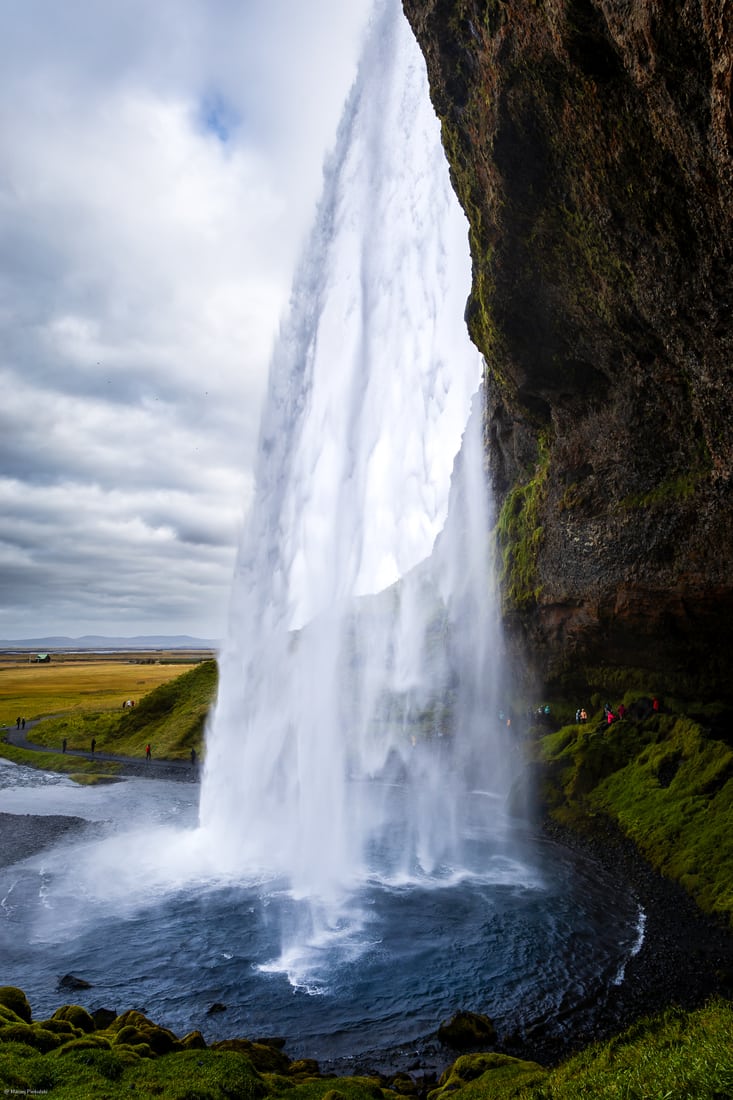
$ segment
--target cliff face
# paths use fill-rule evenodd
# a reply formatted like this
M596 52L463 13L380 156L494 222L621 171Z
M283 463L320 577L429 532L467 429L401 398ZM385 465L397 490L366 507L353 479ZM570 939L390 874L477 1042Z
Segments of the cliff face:
M599 665L649 669L658 690L733 696L733 511L733 320L732 220L733 216L733 2L727 0L493 0L402 0L427 62L431 89L457 194L469 219L474 283L466 314L471 335L487 361L486 437L499 505L506 621L544 679L567 681Z

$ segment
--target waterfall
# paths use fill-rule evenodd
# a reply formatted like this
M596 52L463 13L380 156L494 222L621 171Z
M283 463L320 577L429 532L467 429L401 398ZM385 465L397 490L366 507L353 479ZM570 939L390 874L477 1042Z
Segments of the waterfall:
M463 313L470 282L467 225L452 191L437 120L430 104L424 62L396 0L384 0L375 10L330 160L313 230L294 283L289 312L274 350L259 443L255 499L246 523L235 571L229 637L221 653L219 699L209 728L200 809L201 831L223 869L283 881L295 897L333 900L368 878L440 880L461 870L478 819L502 842L506 831L503 803L510 777L500 723L501 649L489 551L490 501L484 471L479 390L483 364L467 336Z

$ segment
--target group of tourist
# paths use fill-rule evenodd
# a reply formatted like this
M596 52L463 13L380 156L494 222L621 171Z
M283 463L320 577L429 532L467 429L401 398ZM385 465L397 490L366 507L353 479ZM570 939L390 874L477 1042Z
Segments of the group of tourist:
M602 725L608 728L615 722L622 720L627 716L628 710L622 700L615 709L609 702L604 703ZM656 696L650 700L638 700L636 705L637 711L633 717L640 718L646 717L650 714L658 714L661 706ZM588 714L585 707L579 707L575 713L575 724L582 724L588 721Z

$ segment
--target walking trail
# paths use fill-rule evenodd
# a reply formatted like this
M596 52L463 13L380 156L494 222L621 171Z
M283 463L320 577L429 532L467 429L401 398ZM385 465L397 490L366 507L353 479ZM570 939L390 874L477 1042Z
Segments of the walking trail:
M122 776L167 779L197 783L200 777L198 764L191 764L190 761L157 759L153 756L150 760L113 754L101 751L92 752L79 749L67 748L65 755L78 757L91 761L112 762L120 766L117 775ZM4 727L4 741L17 747L33 751L48 752L61 752L61 745L57 748L41 745L28 739L28 731L38 724L38 720L28 720L23 730L13 725Z

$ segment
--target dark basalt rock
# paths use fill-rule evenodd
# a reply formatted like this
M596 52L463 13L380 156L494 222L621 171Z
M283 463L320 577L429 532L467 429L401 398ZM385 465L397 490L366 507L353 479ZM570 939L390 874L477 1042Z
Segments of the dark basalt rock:
M78 991L92 988L92 984L84 979L71 974L67 974L59 979L57 986L58 990L71 990Z
M733 392L730 380L733 344L733 132L731 33L725 0L687 0L669 7L646 0L552 0L402 0L424 55L456 192L469 220L473 283L466 314L470 333L487 360L485 441L503 520L505 622L517 654L531 653L539 678L566 688L586 682L599 666L639 670L658 691L695 698L731 698L730 662L733 646Z
M109 1027L117 1017L117 1013L115 1011L102 1007L92 1011L91 1015L97 1029L103 1030Z

